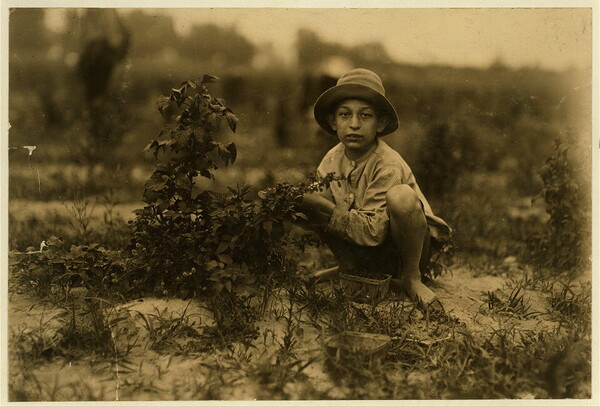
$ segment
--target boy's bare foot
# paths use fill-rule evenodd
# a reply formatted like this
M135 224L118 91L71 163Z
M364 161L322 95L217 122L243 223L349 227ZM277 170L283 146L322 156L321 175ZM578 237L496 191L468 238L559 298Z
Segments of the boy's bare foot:
M393 278L390 283L393 290L402 290L414 301L420 305L428 307L438 302L441 307L441 303L433 291L426 286L419 280L403 279Z

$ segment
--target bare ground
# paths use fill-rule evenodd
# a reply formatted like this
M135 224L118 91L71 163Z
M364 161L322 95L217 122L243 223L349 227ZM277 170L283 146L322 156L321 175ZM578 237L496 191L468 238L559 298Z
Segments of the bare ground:
M432 385L427 370L412 368L395 360L384 359L383 370L387 380L398 383L393 391L375 381L367 381L357 394L356 382L338 379L327 365L324 341L329 334L304 312L294 309L295 320L285 313L289 306L289 297L285 289L275 291L264 319L258 323L259 334L250 347L236 344L227 348L206 350L193 348L194 339L183 334L173 335L161 342L144 325L144 318L162 316L154 322L179 319L198 333L214 325L213 316L203 303L183 300L147 298L116 306L110 311L125 317L112 328L116 346L122 349L129 344L135 344L125 356L103 357L92 352L70 361L62 357L44 357L43 350L35 350L42 355L29 366L17 362L15 355L33 346L50 349L59 338L61 325L66 319L57 317L63 310L51 305L38 303L20 294L12 294L9 303L9 313L11 357L10 383L14 398L25 397L44 400L87 400L288 399L409 398L430 398L427 388ZM524 270L510 261L505 271L500 276L480 275L466 268L456 268L432 282L432 288L444 303L447 314L454 323L482 344L496 331L510 326L516 333L555 333L559 324L553 316L547 297L539 290L524 286L522 315L494 307L489 293L497 293L499 298L507 298L517 281L523 281ZM452 331L437 328L427 315L415 308L409 301L400 298L378 304L379 313L411 312L405 332L398 332L392 339L429 349L436 344L456 340ZM286 335L296 341L292 349L294 360L302 361L295 365L283 363L281 351ZM548 388L525 388L517 397L528 398L549 397ZM589 397L589 382L579 390L579 397ZM587 273L577 284L590 280ZM416 389L408 393L402 392L407 386ZM355 304L357 309L368 306Z

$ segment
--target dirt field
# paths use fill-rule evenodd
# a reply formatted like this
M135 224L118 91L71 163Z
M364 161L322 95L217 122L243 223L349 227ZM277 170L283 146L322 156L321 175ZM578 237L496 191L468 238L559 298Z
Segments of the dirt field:
M353 359L336 361L326 353L325 340L333 334L331 318L339 318L341 314L331 310L311 312L310 304L296 300L290 302L290 290L282 287L274 291L263 319L257 323L258 336L247 344L235 343L223 348L212 347L204 334L216 323L206 304L193 300L145 298L122 304L108 304L101 309L101 316L109 325L114 345L112 356L101 355L79 343L77 357L59 355L57 343L65 347L66 324L94 322L89 313L78 316L87 292L77 289L61 308L17 293L11 293L9 315L11 343L11 398L34 400L186 400L209 399L238 400L267 399L372 399L503 398L590 397L589 331L573 341L574 325L565 321L552 299L560 283L551 288L526 277L527 271L509 257L497 275L483 275L464 267L456 267L430 285L445 305L447 315L427 315L405 299L395 296L375 305L350 302L345 316L358 330L391 334L392 341L379 368L366 368L355 364ZM571 289L577 293L589 288L590 273L571 283ZM332 293L332 283L321 283L315 293L326 297Z

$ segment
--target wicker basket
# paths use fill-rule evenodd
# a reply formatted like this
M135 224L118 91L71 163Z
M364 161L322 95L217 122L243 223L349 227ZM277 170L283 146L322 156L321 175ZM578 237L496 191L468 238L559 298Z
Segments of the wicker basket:
M384 279L373 279L340 272L339 277L342 286L350 290L356 294L356 299L363 301L379 300L380 299L385 298L389 290L391 275L386 274Z
M352 331L344 331L327 339L325 343L326 349L329 357L337 363L358 363L369 368L377 368L381 366L381 363L385 356L391 342L391 336L380 334L364 333Z

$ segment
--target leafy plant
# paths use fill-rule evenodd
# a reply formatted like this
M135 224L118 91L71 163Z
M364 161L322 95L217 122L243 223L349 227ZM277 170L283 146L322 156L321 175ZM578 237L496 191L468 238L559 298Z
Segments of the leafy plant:
M497 291L487 291L484 296L489 310L492 310L499 313L525 319L533 317L537 315L537 313L530 310L531 306L526 299L523 285L518 284L513 288L508 296L497 294Z
M156 308L156 313L146 315L142 313L138 312L138 317L142 320L144 329L148 332L148 343L151 349L159 352L164 351L172 347L177 345L176 340L182 337L187 337L200 338L200 333L193 327L194 323L190 323L187 311L190 304L189 302L180 315L174 316L172 312L170 314L167 307L161 311Z
M29 253L16 262L13 266L16 281L15 285L20 289L42 298L56 293L54 300L67 299L72 288L77 287L86 287L90 295L99 295L110 297L127 292L131 289L131 281L126 281L125 260L119 252L110 251L101 245L95 244L80 246L71 246L67 251L61 238L52 237L45 241L42 250Z
M591 319L591 284L588 282L583 284L578 287L570 280L565 282L557 280L552 282L549 286L545 287L545 292L551 309L560 320L569 321L579 321L584 327L589 326Z
M296 208L305 192L322 188L333 179L333 175L324 180L313 178L302 184L296 185L284 183L260 192L258 203L246 199L251 187L239 185L235 188L228 188L228 193L195 190L195 177L200 176L213 179L218 162L228 165L235 161L237 154L235 143L224 144L216 140L221 124L226 121L232 131L236 130L238 119L223 103L208 92L207 85L215 81L216 77L205 75L201 80L184 82L169 95L159 98L157 108L167 120L175 119L164 127L157 139L150 142L146 148L157 158L160 152L165 153L165 160L156 164L155 170L144 186L145 207L137 212L137 217L132 223L134 234L131 248L135 264L145 278L149 291L164 295L170 294L183 296L198 295L236 295L253 288L257 277L273 276L273 272L281 272L285 267L286 223L304 217Z
M78 238L84 243L90 243L90 235L92 231L90 224L92 215L95 208L95 204L90 207L89 200L83 198L81 190L78 189L72 196L72 201L71 205L65 204L66 209L72 217L71 226L76 233Z
M588 264L588 260L590 250L588 246L589 236L589 218L585 210L589 205L580 185L577 174L568 157L569 145L558 138L555 142L554 154L547 159L540 172L544 185L540 194L546 204L546 210L550 217L547 223L545 233L540 236L535 236L529 241L533 260L544 265L552 267L561 272L577 270Z
M82 352L92 351L100 355L113 358L115 363L119 363L123 366L129 363L125 358L136 345L137 340L136 331L131 329L122 322L129 321L129 314L127 310L116 307L114 303L98 297L86 297L81 301L74 301L63 307L63 311L58 316L62 322L61 334L63 338L61 342L61 348L65 356L69 358L80 356Z
M104 202L103 221L105 228L105 233L98 235L98 242L104 244L114 250L122 249L126 248L131 238L131 232L126 222L116 213L115 209L117 204L115 190L112 186L109 186L106 191L102 196Z

